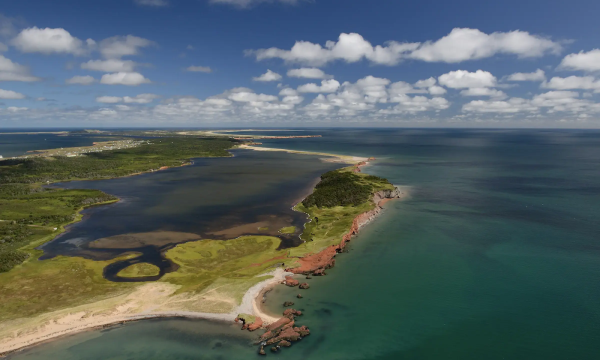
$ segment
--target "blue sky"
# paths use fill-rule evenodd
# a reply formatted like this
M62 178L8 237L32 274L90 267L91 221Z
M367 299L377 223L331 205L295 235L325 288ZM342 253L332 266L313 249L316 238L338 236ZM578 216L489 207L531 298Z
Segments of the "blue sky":
M416 126L429 127L545 127L600 128L600 33L598 1L477 1L291 0L19 0L0 4L0 127L113 127L117 126L188 127Z

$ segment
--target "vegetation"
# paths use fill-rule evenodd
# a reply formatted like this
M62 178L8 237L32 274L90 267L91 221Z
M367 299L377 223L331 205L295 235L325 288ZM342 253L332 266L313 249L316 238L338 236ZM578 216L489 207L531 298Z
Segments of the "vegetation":
M283 234L294 234L296 231L296 227L294 226L288 226L290 227L285 227L279 230L280 233Z
M120 260L104 261L94 261L76 257L59 257L42 261L31 261L0 275L0 322L12 319L23 318L83 304L93 299L98 300L115 296L130 290L134 283L114 283L103 278L102 269L109 263Z
M65 226L80 219L78 212L86 207L117 201L117 198L97 190L72 190L45 188L41 185L61 181L111 178L174 166L180 166L195 157L230 156L227 150L233 146L233 141L220 139L172 138L153 139L147 144L132 148L99 152L77 157L43 157L0 161L0 273L5 272L22 263L32 256L34 247L50 240L64 230Z
M191 158L200 157L231 156L227 151L235 144L231 140L213 139L179 138L162 138L153 140L148 144L131 148L91 153L76 157L54 157L7 160L0 162L0 184L22 184L43 183L74 180L98 179L119 177L152 170L157 170L163 167L169 167L180 166Z
M371 198L375 192L383 190L391 190L395 187L385 179L375 176L359 173L353 173L351 168L344 168L326 173L321 177L321 181L316 187L312 195L296 206L295 210L307 213L311 220L306 225L301 237L306 242L298 247L290 249L290 256L302 256L307 253L316 253L330 245L339 244L342 238L349 230L355 217L365 212L372 210L375 206Z
M374 188L390 185L388 181L382 178L370 175L355 174L347 169L330 171L321 176L321 180L316 186L314 192L301 203L307 208L314 206L319 208L341 206L357 206L368 201L372 195Z
M117 275L121 277L132 278L141 277L156 276L160 274L160 268L155 265L148 263L136 263L120 271Z

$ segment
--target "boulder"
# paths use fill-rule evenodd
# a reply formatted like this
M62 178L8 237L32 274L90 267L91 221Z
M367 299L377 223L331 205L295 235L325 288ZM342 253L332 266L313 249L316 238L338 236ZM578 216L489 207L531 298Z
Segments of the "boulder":
M294 304L295 303L291 301L288 301L284 302L283 306L286 307L293 306Z
M278 344L279 347L290 347L292 345L291 342L290 342L286 340L281 340Z
M302 294L298 294L297 297L298 298L303 298Z
M308 283L303 283L299 285L299 288L302 289L309 289L310 287Z
M286 276L285 279L285 285L292 287L298 286L299 285L299 281L289 276Z

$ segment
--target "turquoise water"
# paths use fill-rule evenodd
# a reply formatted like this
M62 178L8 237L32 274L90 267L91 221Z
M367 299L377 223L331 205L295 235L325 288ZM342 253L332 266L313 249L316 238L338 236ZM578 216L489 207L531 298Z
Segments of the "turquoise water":
M300 323L309 326L313 334L279 354L267 356L292 359L597 359L600 352L600 179L600 132L571 131L494 131L410 130L318 130L321 139L263 140L264 145L377 157L364 171L385 177L397 185L406 186L411 195L407 200L387 203L385 212L352 240L349 252L339 255L336 266L324 277L312 279L303 299L294 298L300 290L278 287L267 296L266 307L273 313L281 312L283 300L291 300L305 313ZM250 345L251 335L228 326L199 321L171 320L133 323L107 332L84 333L40 346L17 355L13 359L245 359L257 357L256 348ZM217 348L210 344L224 340L230 345Z

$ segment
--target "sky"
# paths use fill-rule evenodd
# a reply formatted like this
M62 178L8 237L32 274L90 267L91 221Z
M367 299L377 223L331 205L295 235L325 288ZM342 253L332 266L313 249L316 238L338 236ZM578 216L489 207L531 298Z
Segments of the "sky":
M506 0L502 1L458 0L104 0L0 0L0 128L51 127L467 127L512 128L600 128L600 2L596 0Z

